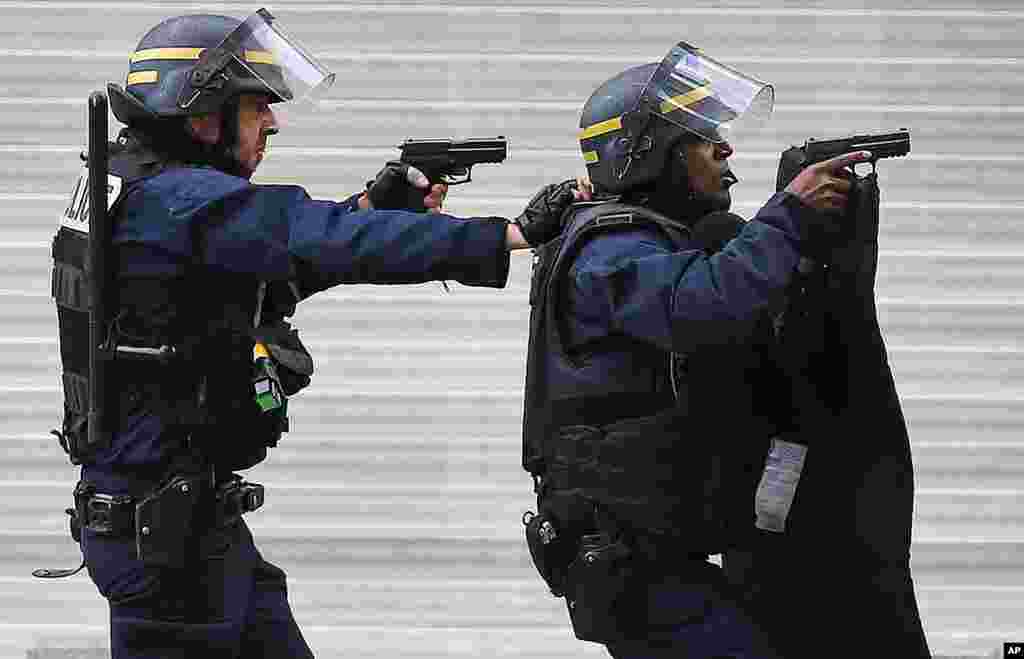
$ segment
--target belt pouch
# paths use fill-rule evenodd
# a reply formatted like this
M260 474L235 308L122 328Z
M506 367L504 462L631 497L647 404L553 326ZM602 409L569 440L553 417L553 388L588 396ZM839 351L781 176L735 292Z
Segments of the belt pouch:
M555 526L555 521L542 512L538 514L528 513L524 515L525 537L532 561L554 596L560 597L565 594L566 580L568 567L574 557L574 547L569 537Z
M202 476L176 476L140 501L135 508L135 533L138 557L146 566L180 568L185 566L186 544L192 534L193 517L201 492Z
M639 598L625 598L633 571L629 548L619 540L612 541L608 533L603 533L582 536L578 552L569 567L567 601L575 635L582 640L604 643L622 640L628 637L627 631L633 621L644 618L645 613L636 611L636 606L640 604Z

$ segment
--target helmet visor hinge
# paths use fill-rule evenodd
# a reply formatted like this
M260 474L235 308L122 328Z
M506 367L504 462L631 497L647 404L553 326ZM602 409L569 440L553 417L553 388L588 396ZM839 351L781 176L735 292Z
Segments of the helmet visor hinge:
M224 72L234 55L230 50L223 48L209 48L202 52L196 65L191 72L179 95L178 105L182 110L190 107L204 90L215 90L222 89L229 76Z
M652 137L645 132L651 119L651 115L648 109L642 105L636 109L624 114L621 121L626 137L619 140L624 152L625 162L621 169L617 168L617 179L622 180L629 172L634 159L642 160L646 154L654 149L654 142Z

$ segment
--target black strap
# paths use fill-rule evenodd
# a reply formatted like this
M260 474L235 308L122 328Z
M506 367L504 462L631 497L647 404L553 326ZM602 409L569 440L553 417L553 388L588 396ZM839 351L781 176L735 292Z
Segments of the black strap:
M543 282L547 289L546 300L548 307L545 311L546 317L552 319L554 334L564 356L569 363L581 368L588 354L578 350L570 350L567 340L569 315L559 312L566 296L568 281L567 274L583 247L600 234L616 231L629 230L642 226L662 231L679 249L690 234L689 228L677 221L646 208L613 202L605 205L585 209L583 213L592 213L591 217L585 218L569 239L571 243L558 257L547 274L547 281Z
M77 568L71 569L57 569L43 568L37 569L32 572L32 576L39 578L50 579L63 578L72 576L82 570L85 566L85 560L83 555L82 563Z
M56 569L44 568L33 570L32 575L37 578L50 579L63 578L72 576L83 569L86 565L83 553L82 563L76 568L72 569ZM76 508L69 508L64 511L71 518L69 523L71 533L76 542L80 542L81 537L80 534L81 529Z

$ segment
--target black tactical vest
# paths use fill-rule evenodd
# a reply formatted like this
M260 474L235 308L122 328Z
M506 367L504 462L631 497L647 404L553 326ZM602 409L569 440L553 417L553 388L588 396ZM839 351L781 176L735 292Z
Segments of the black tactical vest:
M89 261L89 225L88 168L86 164L73 190L69 203L60 216L58 228L52 244L53 267L52 271L51 290L57 309L64 401L64 413L61 431L53 431L74 464L80 464L88 459L93 450L100 448L88 446L87 422L89 407L89 312L92 305L90 283L91 267ZM108 177L108 213L115 214L125 194L124 178L111 170ZM117 144L109 144L111 153L120 148Z
M117 278L117 297L107 342L118 349L108 384L117 419L144 410L162 416L167 439L197 450L207 460L226 469L244 469L259 462L287 429L286 407L263 413L253 399L253 347L258 340L269 348L284 393L289 396L309 384L313 361L284 318L294 313L298 290L287 282L253 284L251 277L204 277L195 263L186 276L178 278ZM54 431L73 464L88 464L95 456L86 441L89 394L89 300L88 224L82 220L86 194L84 174L53 240L52 294L57 307L64 396L64 416L61 432ZM124 197L141 181L173 166L139 144L110 143L109 172L119 183L117 194L111 195L110 214L115 225ZM200 253L202 235L193 227L194 253ZM163 359L139 353L165 349Z
M532 308L525 391L523 465L538 481L538 508L556 519L560 528L592 525L594 511L630 534L659 538L693 552L717 553L730 545L734 537L753 530L753 495L773 431L769 420L778 402L754 398L753 391L775 376L766 357L771 324L747 345L682 354L669 354L624 338L617 347L604 343L600 348L627 349L638 364L661 363L663 376L646 390L624 393L610 381L605 395L573 396L573 380L588 366L588 355L567 349L564 302L568 272L581 248L594 237L620 229L646 225L666 235L678 249L693 249L688 227L643 207L608 202L577 205L564 235L536 251L530 297Z

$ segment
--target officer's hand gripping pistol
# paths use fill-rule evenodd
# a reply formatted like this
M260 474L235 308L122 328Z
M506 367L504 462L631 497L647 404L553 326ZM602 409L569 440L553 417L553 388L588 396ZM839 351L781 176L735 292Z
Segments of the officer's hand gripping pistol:
M472 138L463 140L443 139L407 139L398 147L401 151L400 162L418 169L434 184L458 185L470 182L472 167L480 163L501 163L506 159L508 147L507 140L503 135L493 138ZM405 185L405 194L376 194L372 186L368 192L374 209L402 209L425 212L423 198L429 191Z
M848 153L859 151L870 151L872 156L868 161L874 170L878 160L885 158L906 156L910 151L910 133L906 128L892 133L866 134L824 140L808 139L802 147L794 146L783 152L780 161L777 179L777 191L781 191L806 167Z

